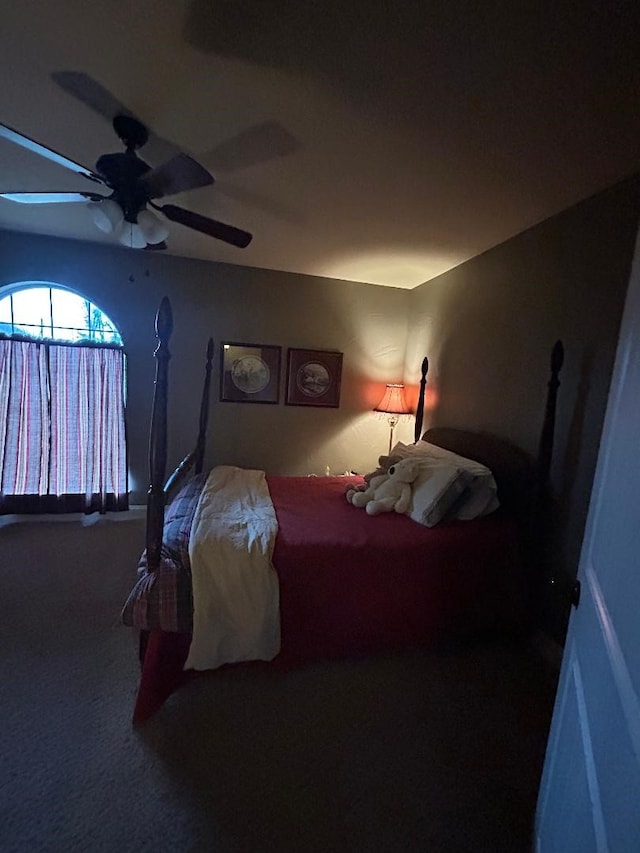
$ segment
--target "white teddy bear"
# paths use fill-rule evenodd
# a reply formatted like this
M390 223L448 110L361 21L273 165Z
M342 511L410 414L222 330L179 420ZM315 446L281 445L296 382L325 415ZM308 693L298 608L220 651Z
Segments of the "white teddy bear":
M353 505L359 507L364 507L369 515L375 515L385 512L394 511L398 513L405 513L410 509L411 501L411 484L417 477L421 469L419 461L411 458L406 458L389 467L388 474L383 474L372 478L366 491L352 493L350 501Z

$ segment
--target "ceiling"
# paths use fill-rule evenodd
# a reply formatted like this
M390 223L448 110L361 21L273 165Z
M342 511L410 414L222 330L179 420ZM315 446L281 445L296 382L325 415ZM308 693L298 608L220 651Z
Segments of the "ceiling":
M239 249L172 223L167 252L180 256L406 288L415 287L640 169L640 3L617 0L548 1L470 0L318 0L314 2L241 0L22 0L4 5L0 41L0 121L92 169L99 155L123 149L107 120L52 81L51 72L71 69L90 76L149 126L155 135L171 142L203 164L216 178L215 185L174 196L169 201L254 233L249 248ZM27 206L0 199L0 227L95 241L115 242L96 228L84 204ZM0 191L87 190L87 180L0 138ZM163 153L150 143L139 154L156 166Z

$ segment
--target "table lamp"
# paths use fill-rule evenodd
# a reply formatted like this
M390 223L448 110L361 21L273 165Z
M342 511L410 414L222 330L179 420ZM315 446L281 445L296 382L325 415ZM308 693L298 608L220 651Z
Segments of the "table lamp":
M406 403L404 395L404 390L405 386L402 384L387 384L384 395L379 404L375 407L374 411L390 415L388 421L390 426L389 449L389 454L392 447L394 429L402 415L410 414L410 411Z

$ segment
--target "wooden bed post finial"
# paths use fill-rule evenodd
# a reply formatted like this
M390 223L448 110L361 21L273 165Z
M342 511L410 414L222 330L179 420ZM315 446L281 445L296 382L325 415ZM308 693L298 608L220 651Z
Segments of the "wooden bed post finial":
M417 443L420 439L422 435L422 431L424 411L424 403L428 369L429 365L428 359L425 355L421 367L421 375L419 395L416 412L414 434L414 442Z
M148 570L153 571L159 566L163 534L165 497L164 486L167 452L168 363L171 357L168 345L173 327L172 309L166 295L162 300L155 317L155 330L158 343L154 353L156 364L149 449L150 486L148 492L146 545Z

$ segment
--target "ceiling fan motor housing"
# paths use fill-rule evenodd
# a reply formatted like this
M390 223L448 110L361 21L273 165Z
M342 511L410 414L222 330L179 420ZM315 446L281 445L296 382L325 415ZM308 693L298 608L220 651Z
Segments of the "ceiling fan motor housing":
M111 198L119 204L123 211L125 220L131 222L136 222L138 213L145 207L149 200L149 195L139 178L150 170L150 166L134 154L135 153L118 153L102 155L96 163L96 171L113 191Z
M145 126L139 121L132 116L124 115L116 115L112 122L115 132L124 144L127 151L132 151L140 148L145 145L148 140L148 132Z

